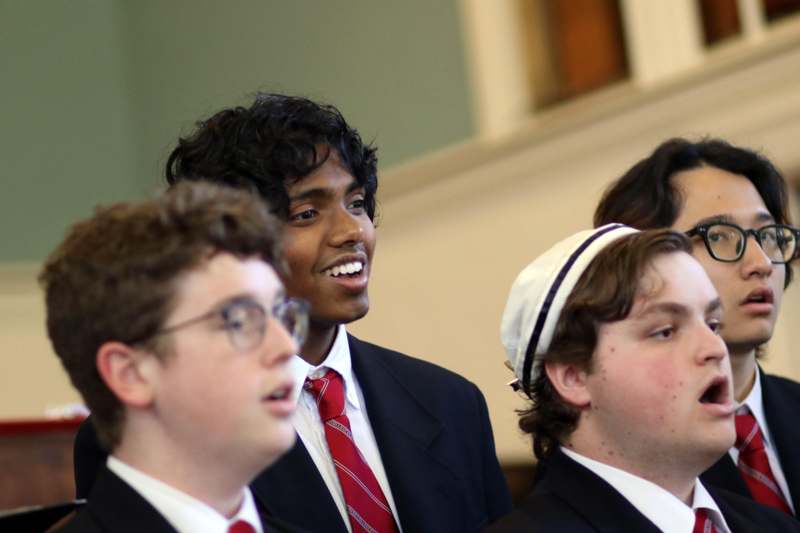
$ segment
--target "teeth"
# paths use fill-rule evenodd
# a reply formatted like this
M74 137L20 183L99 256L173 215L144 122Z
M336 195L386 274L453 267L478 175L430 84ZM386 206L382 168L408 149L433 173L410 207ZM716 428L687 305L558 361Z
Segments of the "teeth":
M363 263L359 261L355 261L332 267L323 272L329 276L335 277L346 274L349 275L363 271Z
M285 389L284 390L276 391L269 395L269 399L273 400L280 400L285 398L289 395L289 391Z

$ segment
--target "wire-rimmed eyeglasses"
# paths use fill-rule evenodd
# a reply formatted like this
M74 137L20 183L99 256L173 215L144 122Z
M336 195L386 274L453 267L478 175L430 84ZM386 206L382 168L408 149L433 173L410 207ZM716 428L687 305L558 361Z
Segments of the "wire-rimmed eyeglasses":
M699 236L703 239L706 249L713 259L723 262L735 262L743 257L747 245L748 235L752 235L763 251L773 264L784 264L789 262L794 258L797 251L797 243L800 236L800 229L782 224L770 224L757 229L745 229L735 224L726 222L717 222L698 225L685 233L690 237Z
M259 346L263 340L266 332L268 317L273 317L283 326L299 347L304 343L308 330L308 303L304 300L282 296L277 298L269 309L259 302L249 297L236 298L219 307L192 319L159 330L148 338L167 334L207 320L218 319L226 332L233 347L242 352L252 350Z

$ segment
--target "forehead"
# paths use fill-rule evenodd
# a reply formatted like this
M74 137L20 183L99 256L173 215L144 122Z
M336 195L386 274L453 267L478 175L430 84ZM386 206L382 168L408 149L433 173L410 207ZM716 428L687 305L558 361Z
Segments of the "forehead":
M637 289L635 301L627 320L640 320L655 311L674 312L682 308L686 312L705 312L718 297L717 292L701 264L690 255L684 252L658 254L646 269Z
M335 150L331 150L330 154L323 164L315 170L307 175L293 180L286 181L286 189L291 199L314 190L321 191L351 190L358 187L357 182L351 171L342 161L338 154Z
M763 200L752 182L744 176L709 166L705 166L677 173L671 178L674 185L680 192L683 201L680 213L674 224L675 229L686 231L703 220L715 217L725 218L744 227L756 227L772 220Z
M270 302L282 286L272 266L257 257L240 258L228 253L218 253L210 257L176 279L174 295L174 317L190 318L204 312L226 300L238 296L247 295Z

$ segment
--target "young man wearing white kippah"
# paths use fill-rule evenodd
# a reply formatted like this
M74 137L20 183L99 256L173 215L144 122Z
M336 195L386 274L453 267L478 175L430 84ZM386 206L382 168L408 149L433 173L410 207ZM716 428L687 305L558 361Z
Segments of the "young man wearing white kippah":
M521 414L520 427L532 435L534 452L540 461L534 490L517 510L488 530L494 532L530 531L553 532L711 532L800 531L796 522L784 514L734 494L705 487L697 476L729 449L735 438L731 373L727 350L719 334L723 314L718 294L698 262L690 256L690 243L683 235L666 230L639 232L617 223L571 236L532 262L514 281L502 321L502 339L521 388L532 399L529 409Z
M701 263L720 294L726 316L721 335L729 350L733 374L734 397L738 404L736 416L737 439L735 445L701 477L704 482L733 491L795 516L800 504L800 456L797 452L800 430L795 417L800 407L800 383L765 373L758 364L772 335L781 305L782 296L792 277L791 261L796 257L800 230L791 226L785 180L773 164L762 155L719 139L705 139L695 142L682 139L672 139L663 143L608 187L594 214L595 226L617 221L640 229L670 227L691 237L694 257Z

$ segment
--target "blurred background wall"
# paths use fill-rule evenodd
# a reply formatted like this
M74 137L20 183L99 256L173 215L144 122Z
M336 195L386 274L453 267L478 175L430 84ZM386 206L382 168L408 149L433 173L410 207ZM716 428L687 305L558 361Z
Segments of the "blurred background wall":
M0 0L0 343L0 419L40 417L48 406L78 401L48 345L40 293L34 280L40 264L72 221L90 214L96 203L143 197L160 191L161 167L176 138L198 119L227 106L246 102L259 89L301 94L336 104L366 139L376 141L381 159L379 244L371 289L372 311L350 329L359 336L451 368L476 382L487 396L501 457L507 462L530 458L529 445L516 431L514 410L524 403L503 384L511 379L498 338L499 318L513 277L535 256L561 237L590 225L593 208L605 186L667 137L714 135L764 151L792 180L800 173L800 2L769 0L497 0L298 2L234 1ZM800 366L792 352L799 339L800 291L790 286L766 366L772 371L800 379Z

